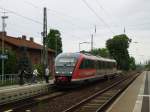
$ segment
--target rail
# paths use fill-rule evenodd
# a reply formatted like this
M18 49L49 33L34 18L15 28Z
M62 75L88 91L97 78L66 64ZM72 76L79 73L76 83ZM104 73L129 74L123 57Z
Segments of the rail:
M140 74L136 74L136 75L131 78L133 79L129 78L124 78L126 79L121 80L106 88L100 91L99 91L93 95L92 95L85 99L80 102L79 102L71 107L63 111L64 112L72 112L76 111L81 112L79 111L84 112L98 112L105 111L102 109L105 109L113 100L114 99L126 88L127 88L129 84L133 82L133 80ZM128 79L129 79L129 82L124 86L122 88L116 89L112 89L115 87L123 83L120 82L123 82L128 81Z

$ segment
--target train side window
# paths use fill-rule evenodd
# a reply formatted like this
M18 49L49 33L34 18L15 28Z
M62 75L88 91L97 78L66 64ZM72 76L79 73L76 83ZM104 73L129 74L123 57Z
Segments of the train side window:
M105 69L105 62L103 62L103 69Z
M91 69L96 68L96 61L87 59L83 59L81 63L79 68L82 69Z
M115 67L115 63L113 61L112 66L113 69Z
M101 65L102 70L104 68L104 64L102 60Z
M89 60L85 59L85 67L86 69L89 68Z
M94 61L95 68L98 69L98 61Z
M113 61L112 63L112 68L116 67L115 66L115 63Z
M108 61L107 63L107 69L111 68L110 67L110 63Z
M90 64L89 60L86 60L86 66L84 67L89 68L90 68Z
M105 62L105 68L108 69L108 62Z
M110 69L114 68L113 67L113 63L111 61L110 63Z
M100 69L100 61L98 61L98 69Z
M92 65L94 65L92 60L87 60L87 68L90 69L94 66Z
M113 66L113 68L116 68L117 65L114 61Z
M106 62L104 62L104 69L108 68L106 66Z
M100 64L102 70L103 68L103 62L101 60Z
M101 69L101 63L102 62L98 61L98 69Z
M91 69L95 68L95 64L94 60L91 60L87 59L86 62L86 67L87 69Z
M85 67L85 60L84 58L81 62L79 69L80 67L80 69L84 69Z
M102 63L103 62L99 61L99 69L102 69Z
M111 69L112 67L112 62L109 62L109 67L107 68Z
M100 64L100 68L103 69L103 62L101 60Z
M90 60L89 63L90 61L90 69L91 69L95 68L95 64L94 60Z
M110 67L112 70L113 66L113 62L110 62Z

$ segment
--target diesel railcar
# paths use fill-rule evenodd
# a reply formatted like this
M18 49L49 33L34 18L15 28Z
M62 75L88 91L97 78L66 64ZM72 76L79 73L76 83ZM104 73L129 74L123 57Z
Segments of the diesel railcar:
M55 60L55 84L65 84L76 83L83 82L91 80L95 80L99 79L103 77L109 77L109 76L114 74L117 72L116 65L117 64L115 60L111 59L108 59L91 55L92 54L76 53L62 53L58 55Z

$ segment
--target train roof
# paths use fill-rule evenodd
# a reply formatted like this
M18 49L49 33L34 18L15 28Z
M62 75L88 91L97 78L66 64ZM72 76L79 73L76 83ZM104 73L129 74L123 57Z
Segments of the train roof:
M81 54L88 58L90 58L96 60L104 61L111 62L116 62L116 60L107 58L104 58L100 56L95 56L91 54L87 53L79 53Z
M100 56L95 56L91 54L87 53L82 53L76 52L78 53L62 53L57 56L57 58L62 57L68 57L66 56L71 57L79 58L77 57L82 56L86 58L96 60L103 61L112 62L116 62L116 60L112 59L104 58Z

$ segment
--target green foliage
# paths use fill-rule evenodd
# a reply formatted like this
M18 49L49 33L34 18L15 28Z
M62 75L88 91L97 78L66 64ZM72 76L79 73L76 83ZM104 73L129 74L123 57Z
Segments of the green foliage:
M96 56L100 56L103 57L110 58L110 56L109 52L107 48L100 48L96 49L94 49L91 51L91 55L92 54Z
M146 69L149 70L150 70L150 61L148 61L145 66Z
M7 54L8 58L9 59L5 59L4 62L4 72L5 74L16 73L17 71L17 61L15 52L14 52L10 50L5 50L5 52L4 52L6 56ZM3 71L2 70L2 61L0 58L0 71ZM0 55L2 52L2 50L0 50ZM1 72L0 73L1 75Z
M120 35L117 35L115 36L111 39L107 40L106 45L108 49L111 56L116 60L118 65L118 69L127 70L129 70L130 66L130 57L128 51L129 45L131 41L131 39L130 39L124 34Z
M41 64L36 64L33 66L35 70L36 68L39 74L37 74L41 77L45 76L44 75L43 71L44 67L43 69L44 66Z
M136 69L135 58L134 57L130 57L130 69L135 70Z
M47 37L48 47L49 48L54 49L52 50L56 50L54 51L58 54L62 52L62 41L60 36L62 35L60 34L59 30L54 29L50 29L50 30Z
M27 53L27 48L23 46L21 47L20 48L21 55L18 62L18 69L21 70L25 70L29 73L32 73L32 64L30 59Z

